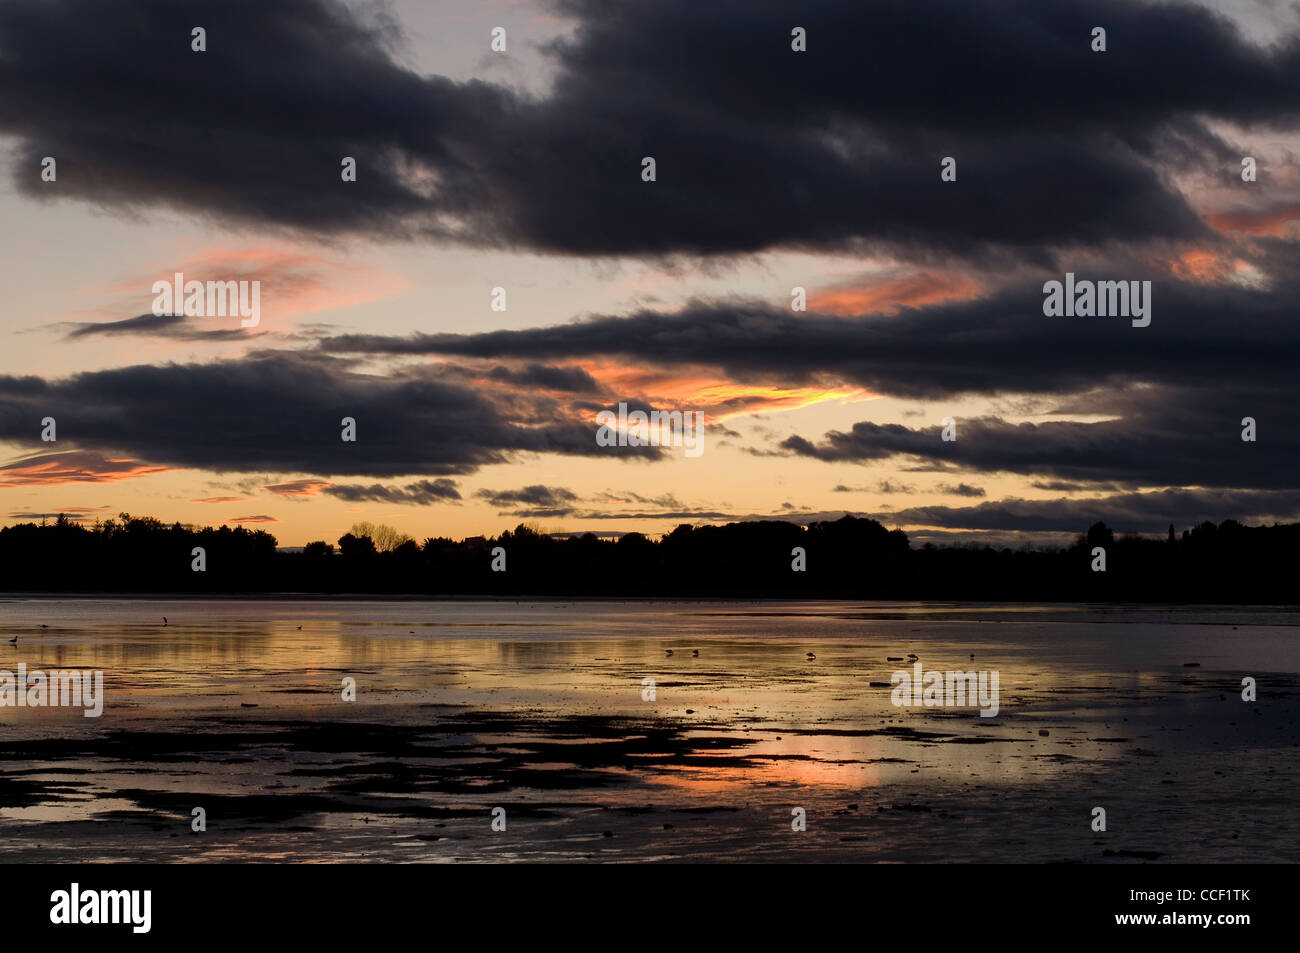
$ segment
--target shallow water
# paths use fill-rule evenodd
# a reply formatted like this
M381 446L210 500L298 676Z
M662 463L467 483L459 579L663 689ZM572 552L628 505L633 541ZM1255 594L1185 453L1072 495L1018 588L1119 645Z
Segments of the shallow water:
M0 856L7 860L698 860L1186 862L1300 860L1300 814L1293 805L1300 764L1300 612L1287 609L958 605L929 603L492 602L31 599L0 598L0 653L0 670L86 668L104 671L105 708L98 719L72 709L0 707ZM913 671L910 653L928 670L997 671L1000 691L996 718L971 707L896 707L889 683L895 670ZM1258 681L1257 701L1241 700L1246 676ZM206 832L190 830L194 807L206 811ZM495 807L505 808L506 831L491 830ZM1105 808L1107 831L1092 830L1095 807ZM356 681L356 701L341 698L344 677ZM797 807L806 815L806 831L790 829Z

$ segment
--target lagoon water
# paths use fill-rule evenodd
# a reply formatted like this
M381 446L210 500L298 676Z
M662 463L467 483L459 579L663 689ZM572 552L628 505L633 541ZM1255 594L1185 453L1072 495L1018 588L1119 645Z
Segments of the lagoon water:
M212 600L67 598L0 597L0 670L89 668L104 671L104 714L86 719L79 709L0 707L0 858L7 860L309 861L712 860L871 862L1294 862L1300 859L1300 813L1293 807L1300 762L1300 611L1289 608L959 605L947 603L755 602ZM930 670L998 672L998 716L970 707L897 707L891 699L891 675L914 669L912 656ZM1242 700L1244 678L1255 679L1257 698ZM504 808L505 830L493 830L493 808ZM203 810L207 830L192 830L195 807ZM344 700L344 679L355 680L356 700ZM1097 807L1105 810L1106 830L1093 830Z

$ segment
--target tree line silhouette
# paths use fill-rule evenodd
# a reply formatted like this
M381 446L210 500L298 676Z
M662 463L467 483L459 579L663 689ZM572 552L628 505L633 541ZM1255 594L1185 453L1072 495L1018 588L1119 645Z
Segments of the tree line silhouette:
M1166 538L1132 535L1117 538L1103 523L1095 523L1070 546L1053 549L978 545L910 546L907 535L870 519L850 517L803 526L779 520L696 526L684 523L657 541L635 532L610 541L590 534L558 539L522 525L497 537L428 538L421 545L387 527L359 526L333 544L316 540L297 552L279 552L273 534L241 527L201 528L125 514L89 528L64 518L48 524L23 523L0 529L0 590L25 592L407 594L428 596L701 597L1170 602L1260 604L1300 603L1295 576L1300 524L1249 527L1233 521L1202 524ZM206 571L193 571L195 547L203 548ZM1097 547L1105 549L1105 571L1094 571Z

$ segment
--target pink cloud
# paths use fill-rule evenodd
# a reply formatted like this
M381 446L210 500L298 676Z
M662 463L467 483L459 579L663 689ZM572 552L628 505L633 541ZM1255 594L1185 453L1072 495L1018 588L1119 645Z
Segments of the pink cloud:
M13 461L0 467L0 485L17 486L38 486L74 483L100 483L120 481L146 475L168 472L173 468L149 465L129 458L112 458L94 451L66 451L62 452L37 454Z

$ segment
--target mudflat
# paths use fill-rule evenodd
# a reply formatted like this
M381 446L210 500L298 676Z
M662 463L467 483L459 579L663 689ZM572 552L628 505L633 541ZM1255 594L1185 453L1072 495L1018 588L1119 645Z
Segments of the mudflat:
M1300 613L1282 608L962 605L931 603L500 602L27 599L1 601L0 669L103 671L103 713L93 719L67 707L0 707L0 858L9 861L568 861L1067 862L1294 862L1300 859L1300 818L1290 809L1300 770ZM1000 698L993 718L974 705L898 703L896 672L914 673L922 671L997 673Z

